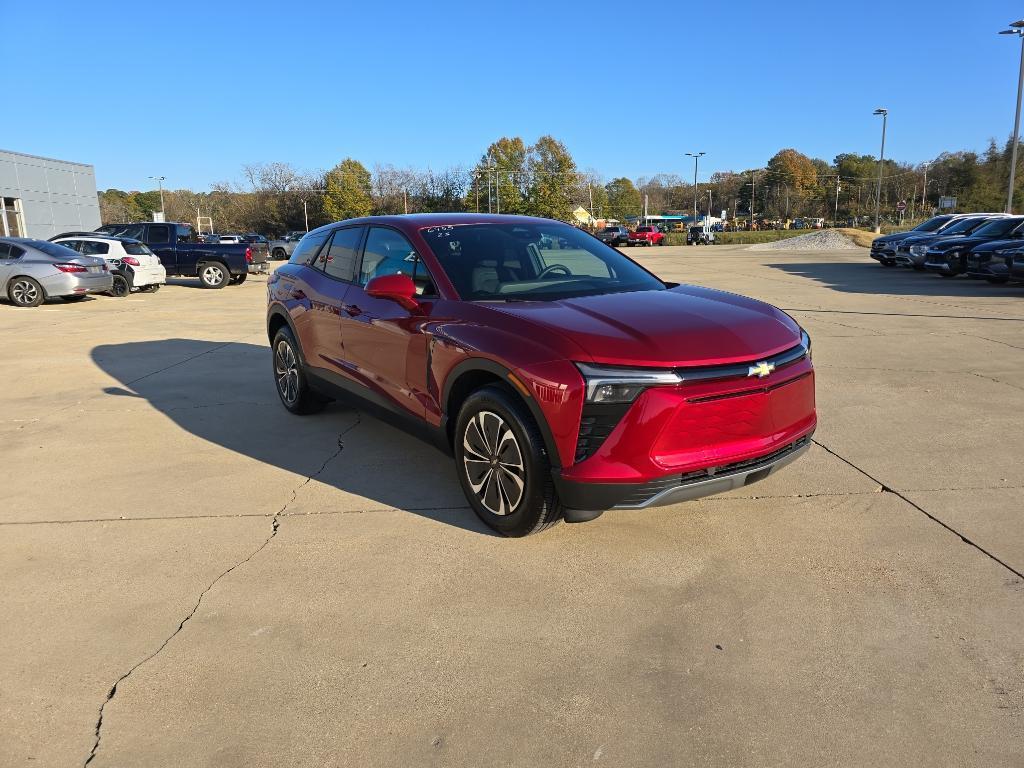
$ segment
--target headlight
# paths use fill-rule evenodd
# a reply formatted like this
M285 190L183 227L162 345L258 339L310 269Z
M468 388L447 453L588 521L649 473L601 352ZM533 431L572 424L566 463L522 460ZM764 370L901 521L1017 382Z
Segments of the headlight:
M636 399L645 389L654 386L676 385L682 383L682 378L672 370L636 369L597 366L581 363L575 363L586 382L586 401L593 403L629 403Z
M910 247L910 252L912 255L919 256L923 255L928 251L927 246L921 245L914 245Z

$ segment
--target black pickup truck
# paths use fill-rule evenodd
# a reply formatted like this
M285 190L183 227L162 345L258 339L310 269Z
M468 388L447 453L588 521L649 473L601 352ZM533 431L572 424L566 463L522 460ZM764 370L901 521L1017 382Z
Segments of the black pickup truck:
M210 244L200 241L190 224L177 222L144 222L124 224L111 224L100 227L97 231L124 237L130 237L144 242L161 260L169 276L198 277L203 288L221 288L229 284L237 285L243 283L249 273L265 273L268 269L269 250L266 243Z

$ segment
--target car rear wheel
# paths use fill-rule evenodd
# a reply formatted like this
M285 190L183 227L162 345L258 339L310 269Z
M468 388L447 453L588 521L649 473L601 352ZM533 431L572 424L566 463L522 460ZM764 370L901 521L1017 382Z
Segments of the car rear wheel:
M320 411L325 407L327 400L311 389L304 371L296 342L290 330L286 327L279 330L275 336L272 348L272 362L276 387L281 400L286 409L295 414L302 415L310 414Z
M109 292L110 295L116 298L123 298L128 296L132 290L127 279L122 275L114 273L112 286Z
M16 277L10 284L8 290L8 297L11 302L20 307L37 307L43 302L44 296L43 289L37 281L29 277Z
M520 537L539 532L557 523L561 518L561 509L552 480L550 462L538 427L527 409L510 390L501 385L490 385L473 392L460 409L455 430L455 452L459 482L467 499L477 516L492 529L508 537Z
M272 254L272 258L276 260L284 260L288 258L286 251L282 249L275 249Z
M202 287L212 289L219 289L225 287L228 283L230 279L230 275L226 267L222 264L214 262L199 265L199 276Z

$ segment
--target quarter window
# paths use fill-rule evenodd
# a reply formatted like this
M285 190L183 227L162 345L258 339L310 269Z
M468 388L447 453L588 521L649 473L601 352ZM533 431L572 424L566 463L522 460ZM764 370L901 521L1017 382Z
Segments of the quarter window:
M290 264L307 265L311 265L321 247L322 247L330 235L330 230L304 236L296 247L289 261Z
M358 248L363 231L362 227L351 228L336 230L328 247L322 250L316 265L327 274L335 278L350 282L355 279Z

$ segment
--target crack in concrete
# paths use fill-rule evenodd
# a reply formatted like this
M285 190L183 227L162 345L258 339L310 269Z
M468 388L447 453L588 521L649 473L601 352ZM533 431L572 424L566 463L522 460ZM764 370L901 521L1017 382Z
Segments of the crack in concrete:
M195 604L173 632L165 639L157 649L137 663L117 679L108 692L100 708L94 732L94 743L82 766L88 766L97 756L101 743L106 705L116 696L119 686L137 670L161 653L194 616L200 607L204 598L214 587L220 581L238 568L247 563L264 549L277 535L281 522L281 517L285 515L287 508L296 500L299 491L324 471L330 462L339 456L344 448L342 437L360 424L361 418L357 410L355 422L337 436L337 449L327 457L316 472L309 475L292 492L292 496L272 518L270 535L254 550L246 557L218 575L200 594Z
M846 310L831 310L785 307L783 311L792 312L800 312L832 314L846 314L868 316L899 317L970 320L989 321L1018 322L1024 323L1024 318L983 316L967 316L926 314L858 311Z
M813 443L846 464L878 485L882 492L894 495L924 515L929 519L956 536L964 543L972 547L1019 578L1024 580L1024 572L1015 568L982 546L940 519L910 499L903 493L889 486L852 462L817 440L812 438Z

